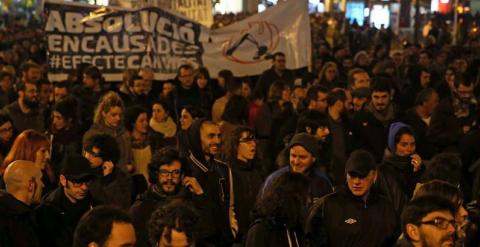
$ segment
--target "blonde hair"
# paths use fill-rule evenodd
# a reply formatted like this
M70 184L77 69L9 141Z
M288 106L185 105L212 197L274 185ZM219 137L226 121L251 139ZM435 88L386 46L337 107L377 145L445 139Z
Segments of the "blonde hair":
M116 93L112 91L111 91L102 96L102 97L97 105L96 109L95 109L93 122L97 124L104 123L104 118L102 113L108 113L112 107L120 107L124 112L124 104L120 96Z

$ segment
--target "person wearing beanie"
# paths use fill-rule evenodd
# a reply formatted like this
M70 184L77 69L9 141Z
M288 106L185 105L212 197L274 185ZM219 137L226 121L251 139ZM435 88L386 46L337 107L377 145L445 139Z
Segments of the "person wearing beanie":
M346 185L335 192L328 195L313 204L309 213L305 229L305 238L306 246L392 246L398 237L398 221L392 204L383 196L375 192L372 188L377 178L378 173L375 159L368 151L362 150L357 150L352 152L346 163L345 169Z
M330 180L323 172L318 169L317 160L317 154L320 147L316 138L312 135L305 133L300 133L293 136L288 146L289 154L289 166L284 167L272 173L266 180L262 188L259 192L260 197L264 196L265 191L270 189L271 182L277 177L286 172L300 173L306 176L310 179L310 194L313 201L317 200L333 191L333 186Z
M387 145L382 163L379 169L379 179L377 185L379 190L391 201L394 206L396 211L400 214L404 205L413 194L413 192L417 183L420 179L423 172L423 162L421 157L416 152L415 136L410 126L400 122L395 122L390 125L388 136Z

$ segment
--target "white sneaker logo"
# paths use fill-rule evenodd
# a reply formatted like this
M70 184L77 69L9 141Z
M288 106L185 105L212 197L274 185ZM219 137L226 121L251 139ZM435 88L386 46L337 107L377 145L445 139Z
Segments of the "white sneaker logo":
M350 224L350 225L356 223L357 221L357 220L350 218L346 220L345 219L345 223Z

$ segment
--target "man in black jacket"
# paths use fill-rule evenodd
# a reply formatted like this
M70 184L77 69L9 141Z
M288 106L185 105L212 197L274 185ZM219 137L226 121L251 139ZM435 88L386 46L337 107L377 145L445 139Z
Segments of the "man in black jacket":
M389 124L393 122L397 117L397 113L393 103L391 101L391 87L390 82L380 78L376 82L372 88L371 97L371 101L360 111L355 114L352 122L353 134L354 134L357 148L365 149L373 154L377 162L380 162L383 156L386 145Z
M293 83L295 79L293 71L286 68L286 59L285 54L281 52L276 52L278 53L273 54L273 66L269 69L264 71L258 80L254 91L263 96L266 100L269 88L271 84L277 81L283 81L291 87L293 87Z
M152 185L149 190L140 195L130 209L130 213L133 219L137 236L137 242L138 246L149 246L147 227L149 220L156 209L165 205L172 201L192 201L200 212L207 205L206 198L203 190L194 177L189 177L185 176L185 166L176 150L167 147L160 150L154 154L148 166L149 180Z
M345 102L347 98L344 90L338 89L340 90L334 90L328 94L327 103L328 101L328 119L330 134L331 162L329 171L333 179L334 185L343 185L345 182L345 178L344 174L346 161L353 148L353 134L350 127L350 124L346 115Z
M89 190L90 181L94 178L88 160L79 155L73 154L66 157L62 165L62 169L60 177L60 187L45 196L36 210L37 221L40 227L39 234L41 246L57 247L72 246L74 230L82 215L97 204L90 195Z
M189 173L187 175L195 177L207 195L212 204L211 210L215 213L215 220L216 236L214 244L217 246L230 246L238 231L239 227L235 216L234 205L232 172L228 165L214 157L220 152L221 135L219 126L214 122L204 119L197 119L191 126L188 131L188 153L187 157Z
M4 176L6 191L0 190L0 246L31 247L40 246L38 241L36 225L33 219L33 212L31 205L40 201L43 187L42 179L42 172L37 168L33 162L19 160L11 163L5 171Z
M347 161L346 166L346 173L347 187L326 196L318 201L312 208L308 217L305 231L307 246L392 246L396 239L397 219L393 208L387 199L373 192L371 188L375 181L377 176L377 168L373 156L365 150L358 150L353 152Z

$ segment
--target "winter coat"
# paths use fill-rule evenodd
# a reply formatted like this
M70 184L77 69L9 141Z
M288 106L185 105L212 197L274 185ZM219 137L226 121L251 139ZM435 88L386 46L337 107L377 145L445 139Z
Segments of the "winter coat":
M34 219L34 212L31 207L18 200L6 191L0 189L0 246L31 247L35 247L40 246L37 234L37 225Z
M417 182L419 182L424 170L422 169L414 173L410 157L401 157L390 153L389 155L386 155L382 163L379 167L377 180L373 188L379 193L386 197L392 204L398 216L400 215L404 206L411 198Z
M309 180L310 184L309 189L311 195L311 199L314 201L319 199L324 196L332 192L333 192L333 186L327 176L314 167L312 167L305 175ZM277 177L287 172L291 172L290 165L285 167L281 168L276 171L269 176L265 181L261 190L259 196L263 197L264 193L268 190L271 183Z
M94 202L90 195L76 203L72 203L66 196L62 187L60 187L43 197L41 204L35 209L36 213L36 218L39 225L39 234L41 246L58 247L72 247L74 231L82 215L92 208L100 203Z
M88 140L92 137L96 135L103 134L107 134L115 138L116 141L120 150L120 158L116 165L119 168L127 172L127 165L133 161L133 157L131 143L131 137L127 130L122 126L118 128L114 129L109 127L102 123L94 123L91 127L83 136L83 147L88 146Z
M351 247L356 246L360 247L367 246L392 246L395 242L397 238L398 226L397 217L393 208L387 199L371 191L366 200L362 198L354 196L349 189L344 187L337 191L326 196L314 204L310 211L305 229L305 233L307 246L314 246Z
M211 235L213 235L213 231L211 225L211 217L208 210L210 205L206 198L205 194L197 196L181 188L177 194L172 195L168 195L162 192L155 192L152 186L149 190L139 195L129 211L132 217L136 231L137 237L137 246L147 247L151 246L149 241L148 230L149 221L152 215L156 210L172 201L178 200L193 203L197 213L199 214L199 221L196 226L197 230L195 238L197 239L197 245L202 246L201 243Z
M293 228L289 227L275 219L264 218L256 219L248 231L245 243L245 247L298 247L302 246L303 241L303 233L300 228Z
M217 238L216 242L217 246L230 246L234 238L231 227L232 224L230 216L231 204L230 197L233 192L232 176L232 172L227 164L213 157L206 159L202 149L200 137L200 128L205 119L195 120L188 130L188 154L186 158L188 163L186 175L195 177L205 192L212 204L211 209L215 216L214 220L216 229Z
M101 166L94 170L97 174L96 178L92 181L89 187L90 192L92 196L95 200L103 202L104 204L116 206L125 210L127 210L131 206L132 190L132 181L131 176L122 170L115 167L112 172L112 173L106 176L103 176L103 167Z

